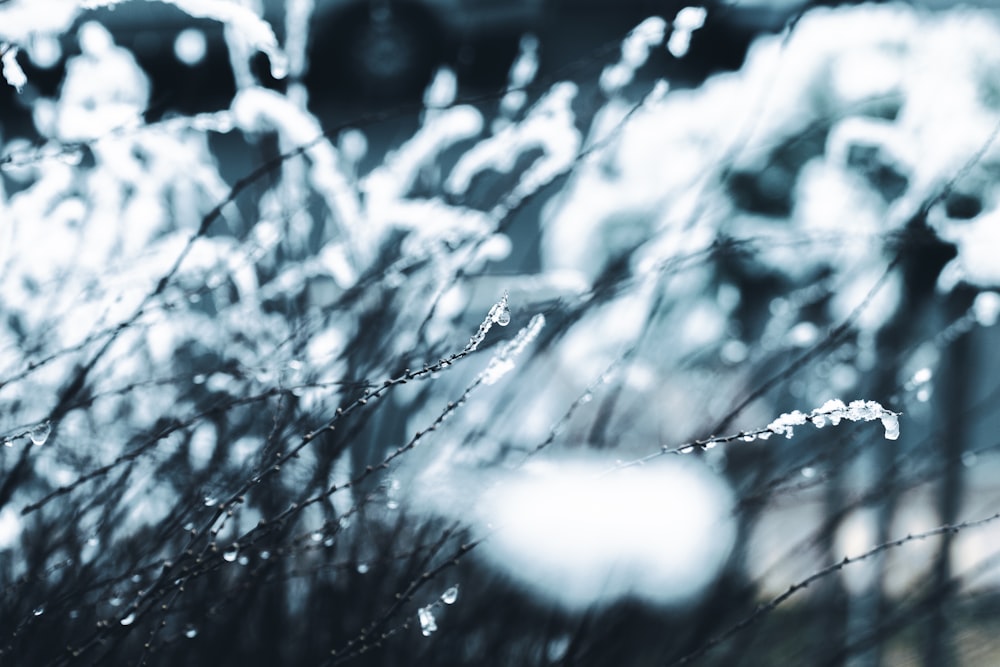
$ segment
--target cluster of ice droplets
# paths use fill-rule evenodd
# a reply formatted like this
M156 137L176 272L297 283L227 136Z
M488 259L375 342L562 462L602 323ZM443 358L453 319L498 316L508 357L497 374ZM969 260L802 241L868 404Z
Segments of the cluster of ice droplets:
M900 433L898 414L887 409L875 401L856 400L846 404L837 398L828 401L818 408L807 414L797 410L782 414L760 432L747 434L743 439L750 440L757 438L764 439L764 434L784 435L787 439L793 436L795 427L810 422L817 428L822 428L828 424L838 426L843 419L854 422L880 420L885 430L885 438L889 440L897 440Z
M442 603L446 605L453 605L457 600L459 592L459 588L457 584L452 586L442 593L438 601L418 609L418 619L423 636L427 637L434 633L438 628L434 614L434 608L437 604Z

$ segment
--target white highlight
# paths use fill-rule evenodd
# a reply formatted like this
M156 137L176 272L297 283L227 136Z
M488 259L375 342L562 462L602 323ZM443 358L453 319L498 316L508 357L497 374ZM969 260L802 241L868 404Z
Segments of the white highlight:
M588 460L548 462L533 469L512 472L482 499L481 515L498 527L481 547L489 561L538 594L570 609L611 602L625 596L635 596L655 603L678 604L690 600L714 580L732 547L735 531L730 517L731 495L720 480L692 461L670 461L606 473L607 462Z

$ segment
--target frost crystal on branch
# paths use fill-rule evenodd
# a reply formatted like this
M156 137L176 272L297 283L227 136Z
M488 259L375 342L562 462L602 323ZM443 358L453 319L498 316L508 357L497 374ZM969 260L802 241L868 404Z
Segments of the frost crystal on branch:
M848 404L838 399L828 401L818 408L807 414L797 410L782 414L765 428L764 432L782 435L790 439L793 435L795 426L810 422L819 429L829 423L835 427L844 419L851 421L871 421L880 419L885 429L885 439L896 440L899 436L898 414L886 409L876 401L855 400Z
M20 93L27 82L27 78L16 58L18 51L18 47L4 43L0 43L0 63L2 63L2 73L5 80Z
M477 331L470 340L465 350L467 352L472 352L476 350L485 338L486 335L493 325L508 326L511 317L508 302L508 292L505 290L503 295L499 301L493 305Z

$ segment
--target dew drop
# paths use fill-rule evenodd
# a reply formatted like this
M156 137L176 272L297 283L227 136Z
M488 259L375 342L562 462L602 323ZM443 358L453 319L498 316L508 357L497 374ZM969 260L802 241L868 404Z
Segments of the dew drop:
M198 633L198 631L196 627L188 625L184 632L185 637L192 639L196 637Z
M898 440L900 433L900 429L897 415L890 413L882 414L881 420L885 430L885 438L888 440Z
M690 454L694 451L694 447L692 446L688 446L679 450L680 455L681 454Z
M207 507L213 507L218 503L218 499L212 496L206 496L204 499L204 505Z
M51 433L51 423L47 420L34 427L30 432L30 438L34 445L39 446L44 445Z
M3 445L8 448L13 446L13 442L9 439L5 438L3 442Z
M323 535L322 531L316 531L311 534L311 540L317 543L323 541Z
M459 590L459 586L456 584L449 588L442 594L440 599L444 604L449 605L454 604L458 598Z
M40 607L36 607L33 611L33 615L37 617L43 615L45 611L45 610L44 606L38 606Z
M248 565L249 561L249 560L248 556L244 555L240 555L237 561L239 565L244 566Z
M815 468L808 466L801 468L801 475L807 479L811 479L815 477L816 473Z
M423 636L427 637L437 630L436 620L430 606L423 607L418 610L418 616Z
M227 550L223 554L223 559L227 562L235 562L237 559L239 553L239 549L238 545L234 544Z
M136 618L135 612L133 612L124 617L120 621L121 626L129 626L133 624Z
M500 326L507 326L511 320L511 315L508 303L508 293L505 291L501 300L492 307L489 314L492 321Z
M365 574L370 571L370 566L366 563L362 562L357 565L356 569L359 574Z
M391 500L387 501L386 506L388 510L394 510L398 509L399 505L398 501L394 500Z

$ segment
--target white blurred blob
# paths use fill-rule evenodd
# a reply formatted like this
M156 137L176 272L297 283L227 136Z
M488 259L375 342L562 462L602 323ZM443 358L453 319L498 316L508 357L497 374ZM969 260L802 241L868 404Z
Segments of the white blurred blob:
M607 462L584 459L542 463L532 468L510 472L481 499L479 518L499 528L481 546L488 561L543 597L567 608L580 608L596 604L607 604L631 595L656 603L672 605L690 601L714 580L731 549L735 533L730 514L732 500L729 490L719 479L692 461L662 461L654 465L625 469L606 474Z
M203 31L193 28L187 28L178 33L174 43L174 51L175 55L180 62L191 67L198 65L203 62L207 52L207 42Z

